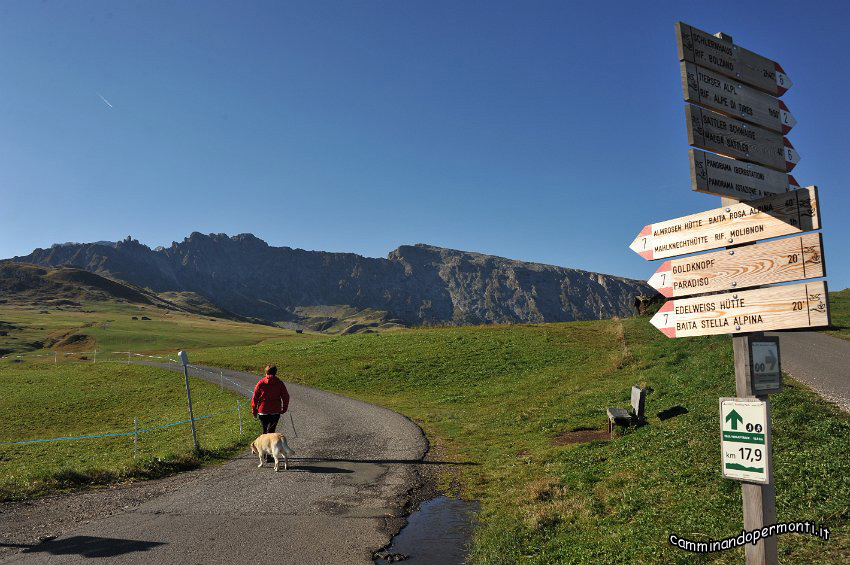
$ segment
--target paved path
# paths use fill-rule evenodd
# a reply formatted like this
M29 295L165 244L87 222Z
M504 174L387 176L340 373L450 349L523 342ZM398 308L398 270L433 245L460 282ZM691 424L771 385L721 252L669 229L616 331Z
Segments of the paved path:
M248 452L232 462L197 473L187 484L108 517L96 519L56 538L0 557L2 563L73 563L98 561L112 563L347 563L371 563L372 553L387 544L400 525L408 492L420 481L416 468L428 448L420 428L398 413L327 392L287 383L298 436L294 437L287 417L282 418L277 430L286 433L291 447L297 452L287 472L274 473L270 465L258 470L257 459ZM259 376L225 370L229 388L245 394L252 389ZM218 382L218 375L193 371L193 375Z
M850 341L815 332L778 332L772 334L780 337L780 352L783 372L788 373L801 382L811 387L827 399L837 404L844 410L850 412Z

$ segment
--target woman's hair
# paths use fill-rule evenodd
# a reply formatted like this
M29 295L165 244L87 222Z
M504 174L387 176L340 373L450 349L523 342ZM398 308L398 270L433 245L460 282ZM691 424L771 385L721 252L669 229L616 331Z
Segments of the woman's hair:
M265 374L270 375L276 376L277 371L277 367L274 365L267 365L265 369Z

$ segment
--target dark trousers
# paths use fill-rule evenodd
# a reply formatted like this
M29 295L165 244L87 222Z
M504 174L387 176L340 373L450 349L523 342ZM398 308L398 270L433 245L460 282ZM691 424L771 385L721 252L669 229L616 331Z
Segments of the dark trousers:
M267 415L257 415L260 421L263 429L263 433L271 433L275 432L276 426L280 418L280 414L271 414Z

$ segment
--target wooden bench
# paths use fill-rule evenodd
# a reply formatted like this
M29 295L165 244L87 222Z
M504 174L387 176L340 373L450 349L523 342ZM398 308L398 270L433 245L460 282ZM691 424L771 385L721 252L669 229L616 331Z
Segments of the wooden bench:
M626 426L641 423L644 419L646 393L646 389L635 386L631 388L631 410L619 408L607 408L608 422L608 427L609 433L613 434L614 429L618 425Z

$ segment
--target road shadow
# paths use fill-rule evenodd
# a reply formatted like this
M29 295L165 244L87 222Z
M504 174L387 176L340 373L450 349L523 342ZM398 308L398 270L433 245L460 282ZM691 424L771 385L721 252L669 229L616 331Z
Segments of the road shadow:
M306 465L290 463L288 466L288 471L301 471L318 474L345 474L354 473L355 470L338 467Z
M35 545L13 544L0 544L6 547L24 547L22 553L48 553L54 555L78 555L88 558L96 558L111 557L136 552L147 551L165 543L159 542L88 536L73 536L73 537L57 540L50 540Z
M361 459L339 458L329 458L315 457L313 458L305 458L295 459L297 461L304 461L321 463L322 462L357 463L392 464L434 465L456 465L477 466L481 464L474 462L433 461L410 459ZM290 462L294 459L290 458Z

